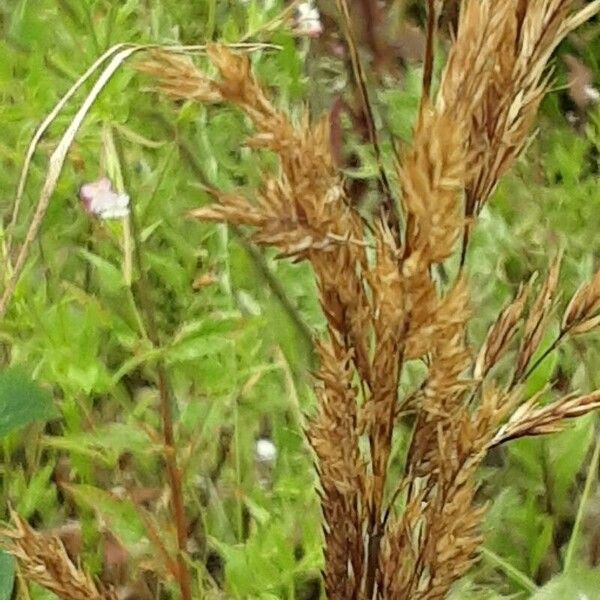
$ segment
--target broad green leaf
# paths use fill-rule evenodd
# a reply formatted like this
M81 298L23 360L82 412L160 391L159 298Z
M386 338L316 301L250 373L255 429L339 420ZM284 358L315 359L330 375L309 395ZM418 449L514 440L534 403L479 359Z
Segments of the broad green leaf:
M1 550L0 551L0 600L11 600L14 583L15 569L14 560L12 556Z
M17 368L10 368L0 372L0 438L17 429L36 421L44 421L56 416L57 412L52 402L51 394L37 385L26 373Z

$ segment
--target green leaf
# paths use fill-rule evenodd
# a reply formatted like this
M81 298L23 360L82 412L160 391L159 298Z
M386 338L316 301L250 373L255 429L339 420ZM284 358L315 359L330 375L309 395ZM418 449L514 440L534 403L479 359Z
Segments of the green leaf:
M14 583L15 569L14 560L12 556L0 550L0 600L11 600Z
M16 511L24 518L29 518L36 510L42 512L52 506L55 501L56 489L51 483L51 479L54 468L54 464L50 463L45 466L36 470L32 475L25 490L20 494L16 504Z
M90 485L80 484L74 484L67 487L77 503L99 513L105 520L109 529L127 548L133 549L145 540L145 528L137 511L131 501L125 498L119 498L104 490Z
M540 515L540 529L534 540L532 541L529 559L529 573L536 573L542 561L546 555L551 544L554 530L554 522L552 518L547 515Z
M110 293L115 293L121 290L126 284L125 280L121 271L110 262L103 258L84 249L79 249L79 253L84 259L88 261L95 271L98 278L101 283L102 289Z
M5 436L12 431L36 421L44 421L56 416L57 412L52 402L51 394L34 383L26 373L17 368L10 368L0 372L0 437Z

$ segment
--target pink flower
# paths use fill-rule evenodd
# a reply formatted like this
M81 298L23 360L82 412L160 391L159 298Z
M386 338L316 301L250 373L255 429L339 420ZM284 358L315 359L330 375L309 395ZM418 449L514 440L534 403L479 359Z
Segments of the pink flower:
M103 219L114 219L126 217L129 213L129 196L126 194L118 193L113 190L111 182L108 178L104 177L97 181L85 184L80 188L79 195L88 213L95 215Z

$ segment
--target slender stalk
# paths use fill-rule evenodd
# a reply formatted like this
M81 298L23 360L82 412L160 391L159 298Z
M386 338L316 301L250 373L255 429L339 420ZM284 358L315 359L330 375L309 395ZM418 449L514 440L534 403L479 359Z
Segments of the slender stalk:
M176 528L178 551L177 559L178 571L178 582L182 600L192 600L191 580L186 561L187 551L187 524L184 505L182 477L177 461L172 411L172 401L168 376L162 359L157 359L157 369L160 405L160 413L165 450L164 455L171 495L171 505ZM149 291L149 285L146 275L141 242L135 212L131 210L130 219L131 233L134 244L134 256L138 273L138 280L136 288L149 339L156 348L160 348L160 338ZM114 134L115 148L121 165L124 165L122 147L119 135L115 130ZM122 168L123 185L128 189L127 172Z
M586 506L591 494L593 484L597 477L599 462L600 464L600 435L595 431L596 441L587 474L583 492L579 505L574 525L565 556L563 570L567 573L573 569L575 554L578 544L584 515Z
M130 489L127 489L128 497L137 513L143 523L149 538L152 542L165 567L172 577L177 579L179 566L173 560L160 536L156 526L144 508L140 506L133 496Z
M342 17L344 29L344 35L349 51L353 74L359 95L361 106L368 132L369 141L373 148L378 167L378 176L380 188L385 198L384 203L387 223L395 237L399 242L400 230L400 217L383 163L383 158L376 128L374 114L368 91L366 73L361 61L357 45L355 41L349 7L346 0L336 0L337 7Z
M499 568L514 582L528 592L533 593L538 590L538 586L526 575L500 556L488 548L482 547L482 556L490 563Z
M557 348L564 337L562 332L552 343L538 358L529 368L519 380L521 382L526 381L531 374L536 370L551 353Z
M236 525L238 541L244 543L244 507L241 492L242 487L241 472L240 430L239 415L239 398L235 396L234 401L234 452L235 468L236 490Z
M422 93L422 106L425 101L429 101L430 97L433 71L434 49L434 43L436 30L437 12L435 4L437 0L428 0L428 12L427 29L426 46L423 70Z
M208 5L208 14L205 29L205 40L212 40L214 36L215 30L216 3L217 4L216 0L209 0Z

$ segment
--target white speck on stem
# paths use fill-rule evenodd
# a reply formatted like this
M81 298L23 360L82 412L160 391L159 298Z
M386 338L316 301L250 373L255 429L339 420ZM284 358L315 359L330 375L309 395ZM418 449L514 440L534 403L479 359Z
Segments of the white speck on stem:
M598 103L600 100L600 91L594 87L590 85L586 85L584 89L585 95L588 100L592 103Z
M277 455L277 448L271 440L267 438L259 438L256 442L255 452L257 461L261 463L274 463L276 459Z

